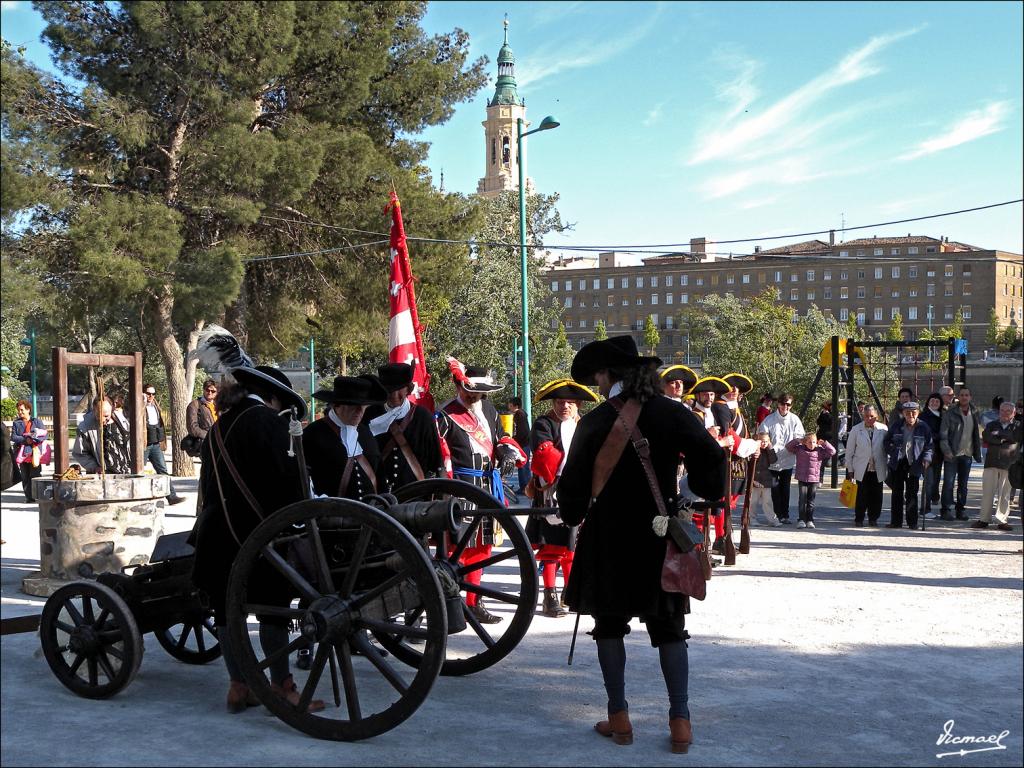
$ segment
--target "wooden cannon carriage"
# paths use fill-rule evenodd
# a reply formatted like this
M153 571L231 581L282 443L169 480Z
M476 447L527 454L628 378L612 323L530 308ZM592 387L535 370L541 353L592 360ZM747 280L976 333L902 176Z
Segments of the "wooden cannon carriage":
M288 506L264 521L245 541L233 565L228 588L227 629L246 683L264 706L287 724L315 737L343 741L365 739L391 730L413 714L426 698L439 675L464 675L484 670L508 655L527 633L536 608L539 577L532 549L515 510L506 510L488 492L459 480L428 479L405 486L394 497L374 496L362 502L337 498L308 499ZM96 699L112 696L129 684L138 669L143 654L142 634L150 631L171 655L186 663L207 663L220 655L211 615L189 581L192 557L182 549L159 551L170 537L160 539L151 563L126 574L103 574L95 581L75 582L55 592L44 608L39 631L44 654L58 680L78 695ZM254 616L282 618L291 626L288 654L311 645L314 649L309 671L293 670L301 699L295 707L270 690L269 667L278 659L265 656L250 620ZM487 560L469 565L460 564L461 555L486 517L499 520L507 538ZM288 607L265 605L249 589L252 575L270 572L295 596ZM503 622L483 626L465 604L467 592L484 597ZM323 711L310 713L308 703L317 698L328 702ZM466 577L485 568L480 584Z

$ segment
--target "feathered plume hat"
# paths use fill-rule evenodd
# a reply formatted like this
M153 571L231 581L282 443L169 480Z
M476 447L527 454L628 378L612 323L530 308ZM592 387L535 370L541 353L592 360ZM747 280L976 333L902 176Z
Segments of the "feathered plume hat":
M307 408L304 399L293 390L287 376L278 369L270 366L257 366L241 347L236 338L227 329L215 324L208 324L199 335L196 349L189 354L189 360L193 359L212 376L230 376L242 385L270 391L277 395L285 405L295 407L299 421L305 417Z
M474 366L467 366L449 355L446 359L454 379L469 392L489 393L503 389L505 385L495 381L491 372L486 368Z

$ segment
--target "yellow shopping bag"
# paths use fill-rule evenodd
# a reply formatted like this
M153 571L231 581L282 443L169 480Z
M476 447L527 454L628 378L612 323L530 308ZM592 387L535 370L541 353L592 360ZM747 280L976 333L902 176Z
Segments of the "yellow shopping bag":
M856 503L857 489L857 485L853 480L845 479L842 484L840 491L839 498L840 502L847 508L854 508Z

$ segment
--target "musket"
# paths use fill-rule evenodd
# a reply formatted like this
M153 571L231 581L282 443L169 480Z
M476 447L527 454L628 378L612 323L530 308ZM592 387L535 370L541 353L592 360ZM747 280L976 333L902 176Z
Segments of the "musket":
M741 520L741 535L739 548L739 552L743 554L749 554L750 548L750 536L749 532L750 524L750 514L751 498L753 486L753 478L755 473L758 457L756 454L748 463L743 510Z
M731 498L731 475L732 451L730 447L726 457L724 473L724 497L725 502L724 515L725 524L724 529L725 540L724 545L724 565L731 566L736 564L736 549L733 537Z

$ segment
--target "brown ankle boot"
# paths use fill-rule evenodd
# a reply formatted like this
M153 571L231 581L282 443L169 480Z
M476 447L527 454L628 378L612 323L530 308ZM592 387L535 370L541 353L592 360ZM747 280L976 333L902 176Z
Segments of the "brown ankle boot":
M284 699L293 706L297 706L301 697L301 695L293 678L290 674L280 685L272 683L270 687L273 692ZM311 699L308 705L307 712L310 713L322 711L325 707L323 700Z
M243 712L249 707L258 706L260 703L244 682L230 681L229 690L227 697L227 708L230 713L235 714Z
M687 753L692 741L692 730L690 721L687 718L670 718L671 749L673 753Z
M604 720L597 723L594 727L597 732L603 736L611 737L616 745L630 745L633 741L633 733L627 709L610 715L608 720Z

